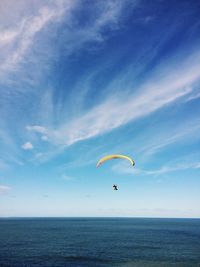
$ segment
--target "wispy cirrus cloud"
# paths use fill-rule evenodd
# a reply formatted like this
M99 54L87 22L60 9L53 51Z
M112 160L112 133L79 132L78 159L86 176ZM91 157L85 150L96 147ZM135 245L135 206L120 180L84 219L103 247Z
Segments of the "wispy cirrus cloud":
M200 98L200 90L196 91L187 98L186 101L187 102L198 99Z
M200 121L198 118L190 121L186 121L182 124L177 126L175 126L171 129L167 129L167 132L162 133L161 131L150 138L143 147L139 148L139 152L146 156L146 157L151 156L159 152L168 146L172 145L176 143L185 139L189 139L193 140L197 138L198 138L198 133L200 129Z
M155 170L150 170L144 171L145 174L150 175L159 175L168 173L172 172L188 170L188 169L190 170L195 169L193 170L197 169L196 170L200 169L200 162L193 162L195 163L191 163L179 164L175 166L164 166L159 169Z
M118 173L122 173L138 175L160 176L161 175L171 173L178 171L193 170L199 170L200 168L200 161L191 162L187 162L186 159L184 163L182 160L178 163L169 165L164 165L157 169L148 169L134 168L130 168L130 166L128 166L122 163L117 164L112 167L113 171L117 172Z
M120 92L112 96L108 96L106 100L93 108L81 116L65 123L60 127L56 129L48 129L38 125L28 126L29 130L41 133L42 128L50 142L57 145L68 146L82 140L85 140L103 134L126 124L133 120L146 116L162 108L191 94L193 89L192 85L200 78L199 63L195 60L187 62L184 62L183 67L176 72L174 70L174 66L171 66L171 69L157 74L150 81L146 81L144 85L141 85L135 94L131 94L125 90L123 97L120 97ZM171 139L176 139L180 136L175 136ZM173 142L173 140L169 140L169 142Z
M193 84L200 78L199 67L199 54L195 51L192 58L184 60L182 59L177 65L172 62L166 62L158 66L151 79L146 79L142 83L135 85L139 88L130 88L130 81L127 89L126 78L113 95L109 93L114 91L112 86L118 83L118 78L106 88L108 92L105 101L86 111L81 109L80 115L74 117L67 120L63 120L56 128L53 123L45 121L41 123L41 117L45 114L53 121L54 112L56 108L52 103L43 105L39 113L40 119L35 118L36 124L31 124L26 127L29 133L34 132L40 136L39 142L44 141L58 148L49 153L47 148L46 154L56 154L63 151L66 147L80 141L99 136L127 124L132 121L146 116L183 98L188 99L193 95ZM111 1L99 2L95 4L95 12L96 16L82 27L74 16L73 12L76 7L80 8L82 2L78 1L57 1L49 6L40 4L37 12L21 19L15 28L10 28L4 31L2 36L1 43L3 48L6 42L11 53L6 54L5 59L2 63L2 70L8 71L13 70L28 56L30 61L31 56L28 52L30 48L36 48L37 44L34 40L41 41L43 30L48 29L47 37L51 35L51 25L63 18L67 27L61 32L60 39L66 42L63 53L66 57L84 48L86 44L92 41L101 42L105 40L106 36L102 31L107 27L118 28L121 15L124 5L123 1ZM35 138L31 143L37 148L37 141ZM131 80L132 74L130 70L127 80ZM153 150L160 149L163 145L158 145ZM40 66L44 63L39 56ZM41 158L42 154L39 152L36 157ZM170 142L178 141L179 136ZM42 93L38 91L38 99ZM43 48L40 44L37 48ZM68 109L73 108L69 105Z
M43 66L49 68L54 62L51 57L59 56L59 49L60 45L56 46L52 42L52 38L62 43L62 54L66 58L72 54L86 47L89 42L103 42L105 37L104 29L107 27L114 29L118 27L122 11L127 1L114 1L112 0L93 3L95 15L92 20L89 18L86 24L79 23L79 17L76 12L86 8L80 0L71 1L73 0L40 1L28 2L24 1L20 1L17 5L5 3L0 10L0 72L1 82L0 93L2 104L3 120L6 138L10 137L10 146L22 146L16 144L16 138L22 138L22 133L17 137L13 135L10 129L9 124L17 113L23 110L28 101L32 98L31 103L28 107L28 111L33 115L36 120L43 121L47 125L51 127L51 122L55 121L54 114L56 108L53 104L51 89L47 88L33 87L31 91L29 87L21 83L28 81L31 85L38 82L37 75L44 76ZM44 134L40 137L44 141L48 141L49 136L45 134L45 127L41 128L33 127L30 129ZM11 9L15 9L15 13L11 14ZM12 82L16 83L18 86L13 86ZM25 116L18 115L24 120ZM9 87L4 90L5 85ZM38 113L38 106L41 107ZM24 140L29 137L24 136ZM59 31L59 39L57 36ZM15 104L10 105L11 102Z
M22 63L26 62L33 65L39 61L41 65L51 66L52 57L57 53L51 46L52 44L50 40L52 35L56 38L56 31L62 23L66 24L65 30L63 30L59 35L59 40L66 45L62 45L64 55L68 56L82 48L89 42L101 42L104 40L105 36L102 31L106 27L112 27L117 28L121 13L127 1L114 1L112 0L93 3L96 16L83 26L78 22L78 18L76 15L77 10L84 8L83 3L79 0L74 1L70 0L65 1L61 0L54 1L44 1L43 4L39 1L34 2L36 6L33 13L27 11L27 6L33 5L33 1L27 5L25 1L20 11L23 15L13 22L9 25L9 20L2 24L0 39L0 46L1 50L0 54L1 64L0 62L1 77L5 79L6 74L15 71L21 71L26 73L26 68L24 68ZM46 29L45 41L42 34ZM27 12L22 12L24 8ZM57 28L53 27L57 23ZM38 69L38 64L34 68Z
M12 70L16 70L17 65L23 60L29 48L33 45L34 39L38 33L42 31L49 23L57 21L62 17L67 10L71 9L75 2L69 1L65 2L61 1L55 1L55 5L51 6L44 5L39 7L38 14L22 18L18 25L13 28L4 30L1 35L0 42L1 51L3 52L3 56L1 53L1 58L2 58L0 66L1 73L4 72L4 73Z
M1 46L8 45L16 39L19 35L23 29L23 27L24 21L22 21L20 25L19 24L18 28L9 30L5 30L1 33L0 40L0 44Z

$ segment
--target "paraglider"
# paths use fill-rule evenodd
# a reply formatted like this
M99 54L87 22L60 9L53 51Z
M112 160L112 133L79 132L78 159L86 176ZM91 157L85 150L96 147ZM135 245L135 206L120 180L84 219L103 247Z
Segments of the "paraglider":
M135 164L134 160L130 157L125 155L118 154L114 154L112 155L108 155L102 158L98 161L96 166L98 167L106 161L109 160L113 159L117 159L120 158L129 160L132 166L136 165Z
M130 157L125 155L117 154L111 154L113 155L108 155L104 157L101 158L97 163L96 167L98 167L106 161L108 160L117 159L125 159L129 161L130 161L131 165L132 166L136 165L135 164L134 160ZM113 184L113 190L118 190L118 188L116 184Z

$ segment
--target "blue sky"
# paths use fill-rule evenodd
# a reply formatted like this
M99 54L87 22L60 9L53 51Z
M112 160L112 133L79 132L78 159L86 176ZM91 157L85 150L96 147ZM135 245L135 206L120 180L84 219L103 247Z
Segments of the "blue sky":
M129 216L172 217L200 217L200 211L200 115L200 5L198 1L136 0L108 0L96 1L80 0L16 1L11 0L0 2L0 168L0 216ZM124 160L109 161L96 170L96 163L102 156L115 153L129 154L136 161L134 169ZM116 192L112 190L112 183L117 183L120 190Z

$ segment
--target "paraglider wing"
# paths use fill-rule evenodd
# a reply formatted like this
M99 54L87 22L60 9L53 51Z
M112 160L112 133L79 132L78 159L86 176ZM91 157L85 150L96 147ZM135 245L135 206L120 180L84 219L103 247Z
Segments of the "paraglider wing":
M132 166L136 165L135 164L134 160L128 156L119 154L115 154L111 155L108 155L100 159L97 163L96 167L98 167L103 163L108 160L122 158L122 159L126 159L130 161Z

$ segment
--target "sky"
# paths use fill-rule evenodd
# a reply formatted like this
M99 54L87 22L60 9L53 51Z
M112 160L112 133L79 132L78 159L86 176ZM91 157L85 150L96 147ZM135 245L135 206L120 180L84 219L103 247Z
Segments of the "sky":
M181 0L176 1L158 0L99 0L95 1L83 0L17 0L1 0L0 5L0 217L68 217L75 216L110 217L176 217L193 218L200 217L200 78L200 2ZM95 164L103 156L114 153L129 155L135 160L136 165L132 168L127 160L110 160L97 169ZM113 183L118 185L119 191L112 190Z

